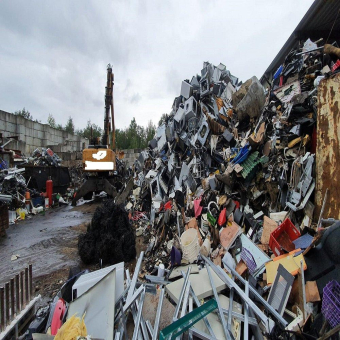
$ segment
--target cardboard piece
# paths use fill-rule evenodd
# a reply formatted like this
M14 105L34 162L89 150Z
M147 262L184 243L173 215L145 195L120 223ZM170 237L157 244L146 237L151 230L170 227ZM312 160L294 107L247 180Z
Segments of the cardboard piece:
M316 302L321 301L321 300L319 292L316 281L307 281L305 285L306 299L306 301L307 303L312 302Z
M307 268L307 266L303 256L302 253L297 256L294 257L294 253L295 254L301 250L299 249L291 252L274 258L273 261L269 262L265 264L267 276L267 281L268 285L270 285L274 282L275 278L279 265L280 264L284 265L283 266L290 274L295 275L298 273L300 266L300 261L303 260L303 267L305 271Z
M275 230L278 226L277 222L273 220L266 216L264 216L263 225L263 230L261 238L261 243L264 245L268 245L269 243L270 236L271 232Z

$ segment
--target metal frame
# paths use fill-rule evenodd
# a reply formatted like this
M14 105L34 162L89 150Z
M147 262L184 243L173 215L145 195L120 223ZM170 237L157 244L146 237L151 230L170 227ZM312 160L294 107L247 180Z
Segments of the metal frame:
M250 292L255 295L258 300L264 305L265 309L273 315L280 323L283 327L287 327L288 323L273 307L269 305L267 301L263 299L263 298L257 291L257 290L250 285L249 288ZM223 264L228 268L235 277L244 285L245 285L246 280L241 277L233 268L229 267L227 263L222 259ZM256 311L252 308L257 315L261 317ZM222 273L224 273L224 272L221 267ZM234 285L236 284L233 281ZM228 276L229 280L232 280L229 278ZM211 260L206 259L209 261ZM263 314L262 311L261 314Z

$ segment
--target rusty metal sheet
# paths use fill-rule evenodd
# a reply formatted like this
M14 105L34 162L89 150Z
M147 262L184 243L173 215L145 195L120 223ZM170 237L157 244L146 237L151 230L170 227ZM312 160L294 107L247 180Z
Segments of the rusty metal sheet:
M323 214L323 218L331 218L340 219L340 202L339 198L340 190L340 173L339 169L340 159L340 114L339 110L340 106L340 73L330 78L321 81L318 90L318 104L317 127L316 171L316 195L315 200L316 206L314 218L317 219L320 213L324 196L327 188L329 188L328 197Z

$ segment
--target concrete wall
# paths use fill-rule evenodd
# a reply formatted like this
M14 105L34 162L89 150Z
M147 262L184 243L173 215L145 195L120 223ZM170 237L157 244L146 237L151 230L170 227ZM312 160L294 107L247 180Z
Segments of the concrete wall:
M51 128L48 124L43 124L29 120L19 116L0 110L0 131L3 137L7 138L11 136L17 136L19 141L14 141L8 144L8 148L19 150L23 153L27 155L31 154L37 147L51 147L53 151L57 153L64 152L80 151L88 145L88 140L79 136L71 134L65 131Z
M133 165L135 160L139 157L140 153L143 149L124 149L126 150L121 150L119 151L123 151L125 155L124 160L127 164L127 168L128 167Z

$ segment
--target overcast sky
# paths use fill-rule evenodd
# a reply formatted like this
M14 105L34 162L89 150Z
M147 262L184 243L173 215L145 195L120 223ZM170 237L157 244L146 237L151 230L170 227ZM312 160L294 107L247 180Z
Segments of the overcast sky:
M174 97L179 95L182 80L189 79L201 70L203 61L209 61L216 65L223 62L234 76L244 81L255 74L259 79L313 2L312 0L294 0L276 1L270 0L176 1L170 0L148 1L62 0L54 1L0 0L0 110L12 112L26 107L35 118L46 124L48 114L52 114L58 123L64 125L71 115L77 128L85 127L87 121L103 126L104 108L104 91L106 80L106 65L111 62L115 76L114 96L116 128L123 128L128 126L132 118L136 118L138 124L145 125L151 119L156 125L162 113L169 113Z

